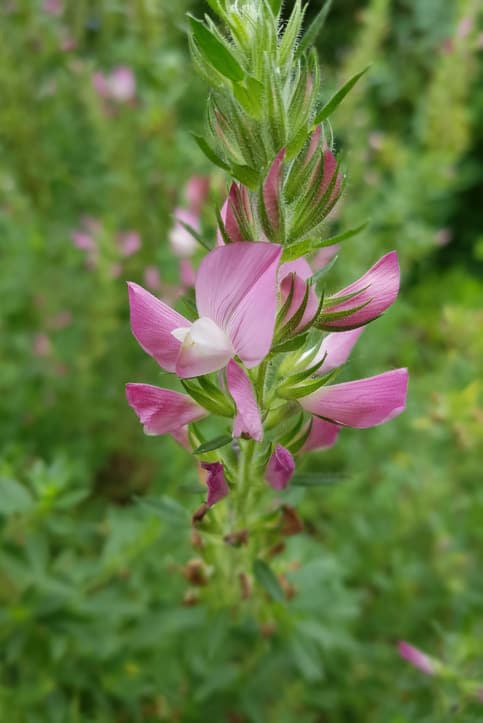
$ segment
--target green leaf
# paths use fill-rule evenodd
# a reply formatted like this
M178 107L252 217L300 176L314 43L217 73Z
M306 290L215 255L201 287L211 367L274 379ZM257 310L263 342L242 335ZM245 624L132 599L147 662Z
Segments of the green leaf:
M229 171L229 166L216 154L205 140L205 139L198 135L192 134L193 137L200 149L209 160L216 165L226 171Z
M300 0L296 0L294 4L293 9L287 24L279 46L280 64L283 65L289 61L295 46L301 28L304 12L302 9Z
M312 22L305 32L296 52L295 57L297 59L306 52L315 42L324 25L332 4L332 0L327 0Z
M193 34L193 37L199 48L206 58L219 73L233 81L238 82L243 80L245 76L244 70L228 49L206 26L202 21L188 14L189 20Z
M253 573L257 581L260 585L268 594L271 598L277 602L283 603L285 599L284 593L276 576L268 564L262 560L258 559L254 561L253 569Z
M195 401L213 414L224 417L232 417L234 412L233 404L226 398L220 390L212 391L207 391L200 387L199 383L193 380L183 379L181 383L187 392Z
M227 434L217 437L202 444L193 451L194 454L203 454L223 447L232 442L232 436Z
M2 477L0 480L0 515L8 515L16 513L25 512L34 506L34 502L32 496L28 488L27 488L14 479Z
M160 498L135 496L134 498L140 506L153 513L164 521L174 525L182 524L184 527L188 518L188 513L184 507L171 497L165 495Z
M369 222L367 221L358 226L336 235L325 240L320 242L313 242L312 251L325 247L341 243L343 241L353 237L363 231L367 227Z
M207 3L212 10L221 17L224 18L226 17L226 13L220 1L218 0L207 0Z
M307 338L308 332L304 332L276 345L271 349L271 354L283 353L296 350L303 346Z
M281 11L282 3L283 0L267 0L268 4L270 7L275 17L277 17Z
M278 396L284 399L298 399L313 393L326 384L340 371L336 369L325 375L312 380L304 384L301 384L295 387L290 387L281 386L277 391Z
M234 164L231 169L232 175L244 185L248 187L251 190L256 190L258 186L259 180L259 173L253 169L248 166L244 165L240 165Z
M323 107L316 116L313 126L314 128L331 115L361 77L366 73L370 66L367 66L364 70L354 75L345 83L343 87L338 90Z

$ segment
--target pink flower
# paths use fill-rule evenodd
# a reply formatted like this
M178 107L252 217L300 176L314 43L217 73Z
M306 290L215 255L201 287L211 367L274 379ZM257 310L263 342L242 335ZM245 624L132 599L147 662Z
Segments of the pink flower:
M321 316L321 328L342 330L364 325L380 316L396 299L399 291L400 275L397 253L393 251L385 255L363 276L328 299ZM348 315L339 319L337 315L341 312L347 312ZM349 299L343 299L350 295Z
M44 0L42 7L43 11L49 14L60 16L63 12L63 5L62 0Z
M317 371L318 375L325 374L345 364L348 359L353 348L363 331L365 327L360 327L355 329L344 332L335 332L327 335L323 340L317 352L310 362L310 366L315 366L319 361L321 365ZM311 352L306 352L301 358L301 360Z
M408 378L407 369L398 369L371 377L344 383L324 386L312 393L300 399L301 406L307 411L316 416L343 426L358 428L366 428L379 425L389 421L403 412L406 405Z
M184 378L202 375L222 369L236 354L249 369L259 364L269 352L273 336L277 301L276 276L281 247L273 244L257 243L235 243L212 250L202 261L197 274L195 289L196 302L199 318L193 323L133 282L129 284L131 327L135 337L146 352L155 358L161 367Z
M74 231L72 234L72 239L75 246L79 249L84 251L93 252L97 251L97 244L95 240L88 234L82 231Z
M283 162L285 154L285 148L283 148L276 157L269 171L263 186L262 192L264 209L268 222L270 228L275 231L280 227L281 219L281 213L280 200L283 181Z
M436 671L435 668L434 661L423 652L404 641L400 641L397 646L400 656L412 665L420 670L427 675L434 675Z
M187 395L170 390L146 384L130 383L126 385L127 401L138 417L147 435L159 435L168 433L179 435L182 429L189 423L197 421L206 416L207 412Z
M245 434L258 441L262 441L263 435L262 423L257 403L255 398L250 380L246 373L233 360L229 360L226 370L227 386L236 406L236 414L234 423L233 436L239 437Z
M189 179L186 185L185 191L186 197L190 211L195 215L199 215L203 206L209 195L211 178L208 176L194 176Z
M321 270L321 269L326 267L338 253L340 248L340 244L334 244L323 248L318 251L315 257L312 262L312 266L315 271Z
M169 234L169 240L172 248L175 254L180 257L188 257L193 255L198 249L198 243L191 233L182 225L183 223L193 228L196 232L200 233L200 223L199 216L183 208L177 208L174 214L175 218L175 222Z
M136 91L136 82L134 73L131 68L124 66L120 66L107 75L101 72L93 73L92 82L95 90L100 97L112 100L120 104L129 102L134 99Z
M157 267L153 266L147 266L144 272L144 280L147 287L152 291L159 291L161 287L161 280L160 273Z
M291 453L281 445L277 444L268 463L265 473L265 479L275 490L283 490L288 484L293 476L295 469L295 462Z
M119 66L111 72L111 73L108 77L108 83L109 97L119 103L125 103L134 99L136 91L136 81L134 73L132 69L126 66Z
M229 488L225 477L223 464L216 462L214 463L202 462L201 467L208 472L207 484L208 488L207 506L211 507L229 494Z
M44 333L37 333L34 337L33 345L33 349L34 355L40 358L46 357L50 355L52 351L51 343L49 337Z
M137 252L141 247L141 238L138 232L134 231L130 231L118 235L118 245L120 250L123 257L127 257L131 256Z

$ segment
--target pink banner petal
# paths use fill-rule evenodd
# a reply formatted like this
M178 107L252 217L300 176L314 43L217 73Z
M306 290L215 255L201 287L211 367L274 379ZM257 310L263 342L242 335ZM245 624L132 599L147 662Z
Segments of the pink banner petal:
M392 419L404 411L406 403L408 379L407 369L398 369L364 379L323 387L300 400L302 407L307 411L315 415L349 427L360 428L365 428L379 425Z
M396 299L399 291L400 279L400 273L397 253L393 251L383 257L365 274L359 279L343 289L329 299L324 310L328 312L337 312L351 309L366 304L363 308L345 318L324 323L324 328L348 328L366 324L381 315ZM351 299L338 303L337 298L356 293Z
M330 448L336 443L340 430L339 426L335 424L313 416L311 431L301 451L306 452Z
M228 364L226 371L227 386L236 406L236 414L234 422L233 433L234 437L239 437L245 433L257 441L262 441L263 435L262 423L257 403L249 377L241 368L241 367L232 360Z
M212 319L227 333L236 352L248 368L258 365L268 353L272 343L277 302L276 278L278 264L282 249L279 245L263 243L242 242L219 247L210 252L202 261L197 274L196 285L196 298L199 315Z
M181 315L137 284L129 281L128 286L129 292L131 327L133 334L144 351L153 357L163 369L169 372L174 372L176 368L176 362L180 348L181 342L172 335L172 331L181 327L188 327L192 324Z
M143 425L145 433L149 435L158 435L168 433L178 435L184 426L205 417L208 413L188 396L174 391L146 384L131 383L126 385L126 396L129 404L135 412Z

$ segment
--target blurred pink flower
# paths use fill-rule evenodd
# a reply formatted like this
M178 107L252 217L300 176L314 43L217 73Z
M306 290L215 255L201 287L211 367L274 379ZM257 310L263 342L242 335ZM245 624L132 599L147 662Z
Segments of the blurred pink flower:
M451 229L447 228L441 228L436 232L434 241L436 245L442 247L448 245L451 241L453 237L453 233Z
M334 244L320 249L314 258L312 262L312 266L315 271L317 271L323 268L329 264L338 253L340 248L340 244Z
M33 349L34 355L40 358L46 357L50 355L52 348L50 340L46 333L38 333L34 335L33 344Z
M109 273L112 279L116 279L120 277L122 273L122 265L120 262L116 262L112 264L110 268Z
M50 329L57 330L61 330L65 328L71 324L72 320L72 313L68 310L64 310L53 316L48 319L47 324Z
M144 277L145 285L152 291L156 292L160 290L161 286L161 280L160 273L157 267L153 266L147 266L144 271Z
M202 207L209 195L211 178L208 176L193 176L188 181L185 189L185 193L189 208L192 213L198 215L200 212Z
M473 18L469 16L462 18L457 28L457 32L456 33L458 38L463 39L467 37L471 31L474 25Z
M183 287L190 288L195 286L196 277L196 273L192 263L189 259L184 258L180 260L180 274L181 280Z
M169 233L169 242L175 254L180 257L188 257L193 255L198 248L198 243L192 235L182 224L186 224L191 227L198 233L200 232L200 221L198 215L186 209L178 208L174 211L175 222Z
M139 233L135 231L127 231L129 232L122 233L118 235L118 245L120 249L122 257L127 257L131 256L137 252L141 247L141 238Z
M397 646L398 647L398 651L401 657L412 665L420 670L427 675L434 675L436 671L435 668L434 661L424 653L408 643L404 641L400 641Z
M134 99L136 91L136 81L134 73L132 69L126 66L119 66L107 75L99 71L93 74L92 79L93 86L98 95L105 99L109 99L121 104L126 103Z
M42 10L47 13L53 15L60 16L63 12L63 4L62 0L44 0L42 6Z
M79 249L85 251L92 252L97 250L97 245L95 240L88 234L82 231L74 231L72 234L72 239L75 246Z

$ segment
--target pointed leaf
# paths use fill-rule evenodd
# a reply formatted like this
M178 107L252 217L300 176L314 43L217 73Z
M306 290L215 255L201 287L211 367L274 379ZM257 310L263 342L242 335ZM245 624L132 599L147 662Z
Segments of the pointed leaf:
M257 581L260 585L268 594L271 598L277 602L283 603L285 599L283 591L279 582L276 576L268 564L262 560L258 559L254 561L253 569L253 573Z
M200 446L193 450L193 454L203 454L223 447L232 442L232 436L227 434L225 435L221 435L200 445Z
M370 66L367 66L364 70L351 77L330 99L318 113L314 121L314 128L331 115L361 77L366 73Z
M193 37L199 48L206 58L219 73L233 81L242 81L245 75L244 70L228 49L206 26L202 21L188 14L189 20L193 34Z
M298 58L306 52L315 42L324 25L332 4L332 0L326 0L323 6L305 32L296 52L295 58Z
M193 137L200 149L209 160L216 165L226 171L229 171L229 166L216 154L205 140L205 139L192 133Z

